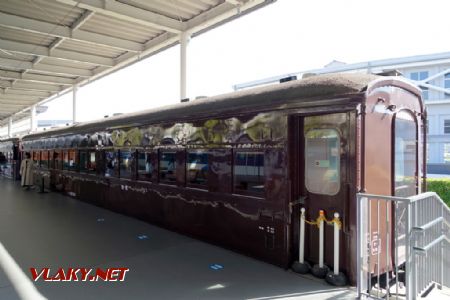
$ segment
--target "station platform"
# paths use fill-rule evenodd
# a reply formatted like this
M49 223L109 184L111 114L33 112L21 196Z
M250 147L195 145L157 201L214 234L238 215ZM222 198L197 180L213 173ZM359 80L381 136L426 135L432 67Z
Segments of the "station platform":
M82 267L95 268L123 267L130 268L123 282L84 281L72 282L48 282L41 280L33 283L42 295L49 299L229 299L356 299L356 293L354 288L335 288L311 276L303 276L277 267L149 224L144 222L97 207L57 193L40 194L35 190L24 191L18 183L4 178L0 178L0 242L31 281L30 268L42 268L47 267L52 270ZM20 298L4 271L0 269L0 299L12 300Z

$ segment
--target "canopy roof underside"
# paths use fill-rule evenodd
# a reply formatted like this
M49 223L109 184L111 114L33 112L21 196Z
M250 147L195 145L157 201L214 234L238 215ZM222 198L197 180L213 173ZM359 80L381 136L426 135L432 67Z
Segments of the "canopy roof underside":
M182 34L186 33L194 36L249 12L273 2L273 0L118 0L0 0L0 125L4 125L9 118L19 119L23 118L31 106L54 96L71 90L75 84L80 86L174 45L178 44Z

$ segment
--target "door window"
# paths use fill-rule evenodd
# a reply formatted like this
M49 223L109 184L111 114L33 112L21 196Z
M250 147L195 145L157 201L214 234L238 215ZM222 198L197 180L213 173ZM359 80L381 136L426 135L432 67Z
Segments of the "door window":
M340 188L340 140L338 131L334 129L310 129L305 135L305 184L308 191L312 193L328 195L334 195L338 193Z
M396 115L395 122L395 181L395 196L409 197L416 194L417 184L417 176L416 172L417 164L417 143L416 139L417 133L417 127L414 119L412 115L405 111L401 111Z

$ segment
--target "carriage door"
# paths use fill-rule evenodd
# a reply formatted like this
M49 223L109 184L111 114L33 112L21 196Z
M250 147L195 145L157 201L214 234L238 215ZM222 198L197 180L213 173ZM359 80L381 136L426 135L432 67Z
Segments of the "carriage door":
M334 212L338 212L345 225L347 215L348 201L349 137L349 126L354 124L350 113L337 113L323 115L307 116L303 117L303 126L300 126L300 137L303 137L303 151L299 151L303 162L300 166L300 192L303 199L307 220L316 220L320 210L324 210L327 219L332 221ZM305 259L314 263L318 263L319 253L319 232L317 226L307 224L305 232ZM325 264L332 266L333 262L333 226L325 224L324 255ZM341 234L340 253L344 248L345 243ZM344 256L340 254L340 265L345 265Z

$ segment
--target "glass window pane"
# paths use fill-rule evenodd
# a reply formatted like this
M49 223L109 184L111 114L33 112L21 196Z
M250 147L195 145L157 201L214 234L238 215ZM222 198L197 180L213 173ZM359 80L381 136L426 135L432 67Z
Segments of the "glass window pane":
M106 163L105 174L106 177L118 177L118 161L117 152L115 151L105 151L105 159Z
M46 168L48 168L48 151L41 151L41 167Z
M256 152L238 151L235 155L235 161L233 169L234 179L234 187L236 193L243 192L247 192L260 196L264 196L265 186L264 161L264 152Z
M401 112L397 114L395 121L395 195L398 196L407 197L416 194L417 178L416 169L417 151L416 136L417 132L416 124L413 117L409 113Z
M69 156L68 151L63 151L63 168L64 170L68 170L69 168Z
M444 163L449 164L450 164L450 143L445 143L444 146Z
M78 162L77 151L75 150L70 150L68 151L69 159L69 170L73 171L77 171L78 169Z
M427 78L428 78L428 71L423 71L421 72L420 73L420 78L418 79L423 80Z
M340 142L339 133L334 129L311 129L305 135L305 184L308 191L316 194L333 195L337 194L340 189Z
M172 152L161 152L160 154L159 165L159 177L161 182L172 183L176 183L176 166L177 168L176 159L176 152L174 151Z
M97 168L96 167L96 153L95 151L91 151L89 152L88 153L88 163L87 167L89 172L91 173L95 173Z
M33 159L35 167L39 167L40 163L40 152L38 151L33 151Z
M444 120L444 133L446 134L450 134L450 120Z
M157 179L157 174L155 171L157 170L156 159L153 158L157 155L156 154L155 152L141 152L141 150L138 154L138 176L139 180L148 181L156 181Z
M194 152L189 152L187 162L187 179L188 184L196 185L207 186L209 166L208 165L208 153L204 151L196 151Z
M80 151L79 153L80 157L80 172L87 172L88 170L88 152L84 151Z
M120 177L123 178L131 178L134 169L133 166L134 161L133 156L133 152L132 151L120 150Z
M54 156L53 154L54 160L54 168L58 170L62 169L61 168L61 151L57 150L58 151L54 151Z
M418 80L419 78L418 77L418 73L416 72L414 72L410 74L410 78L413 80Z

